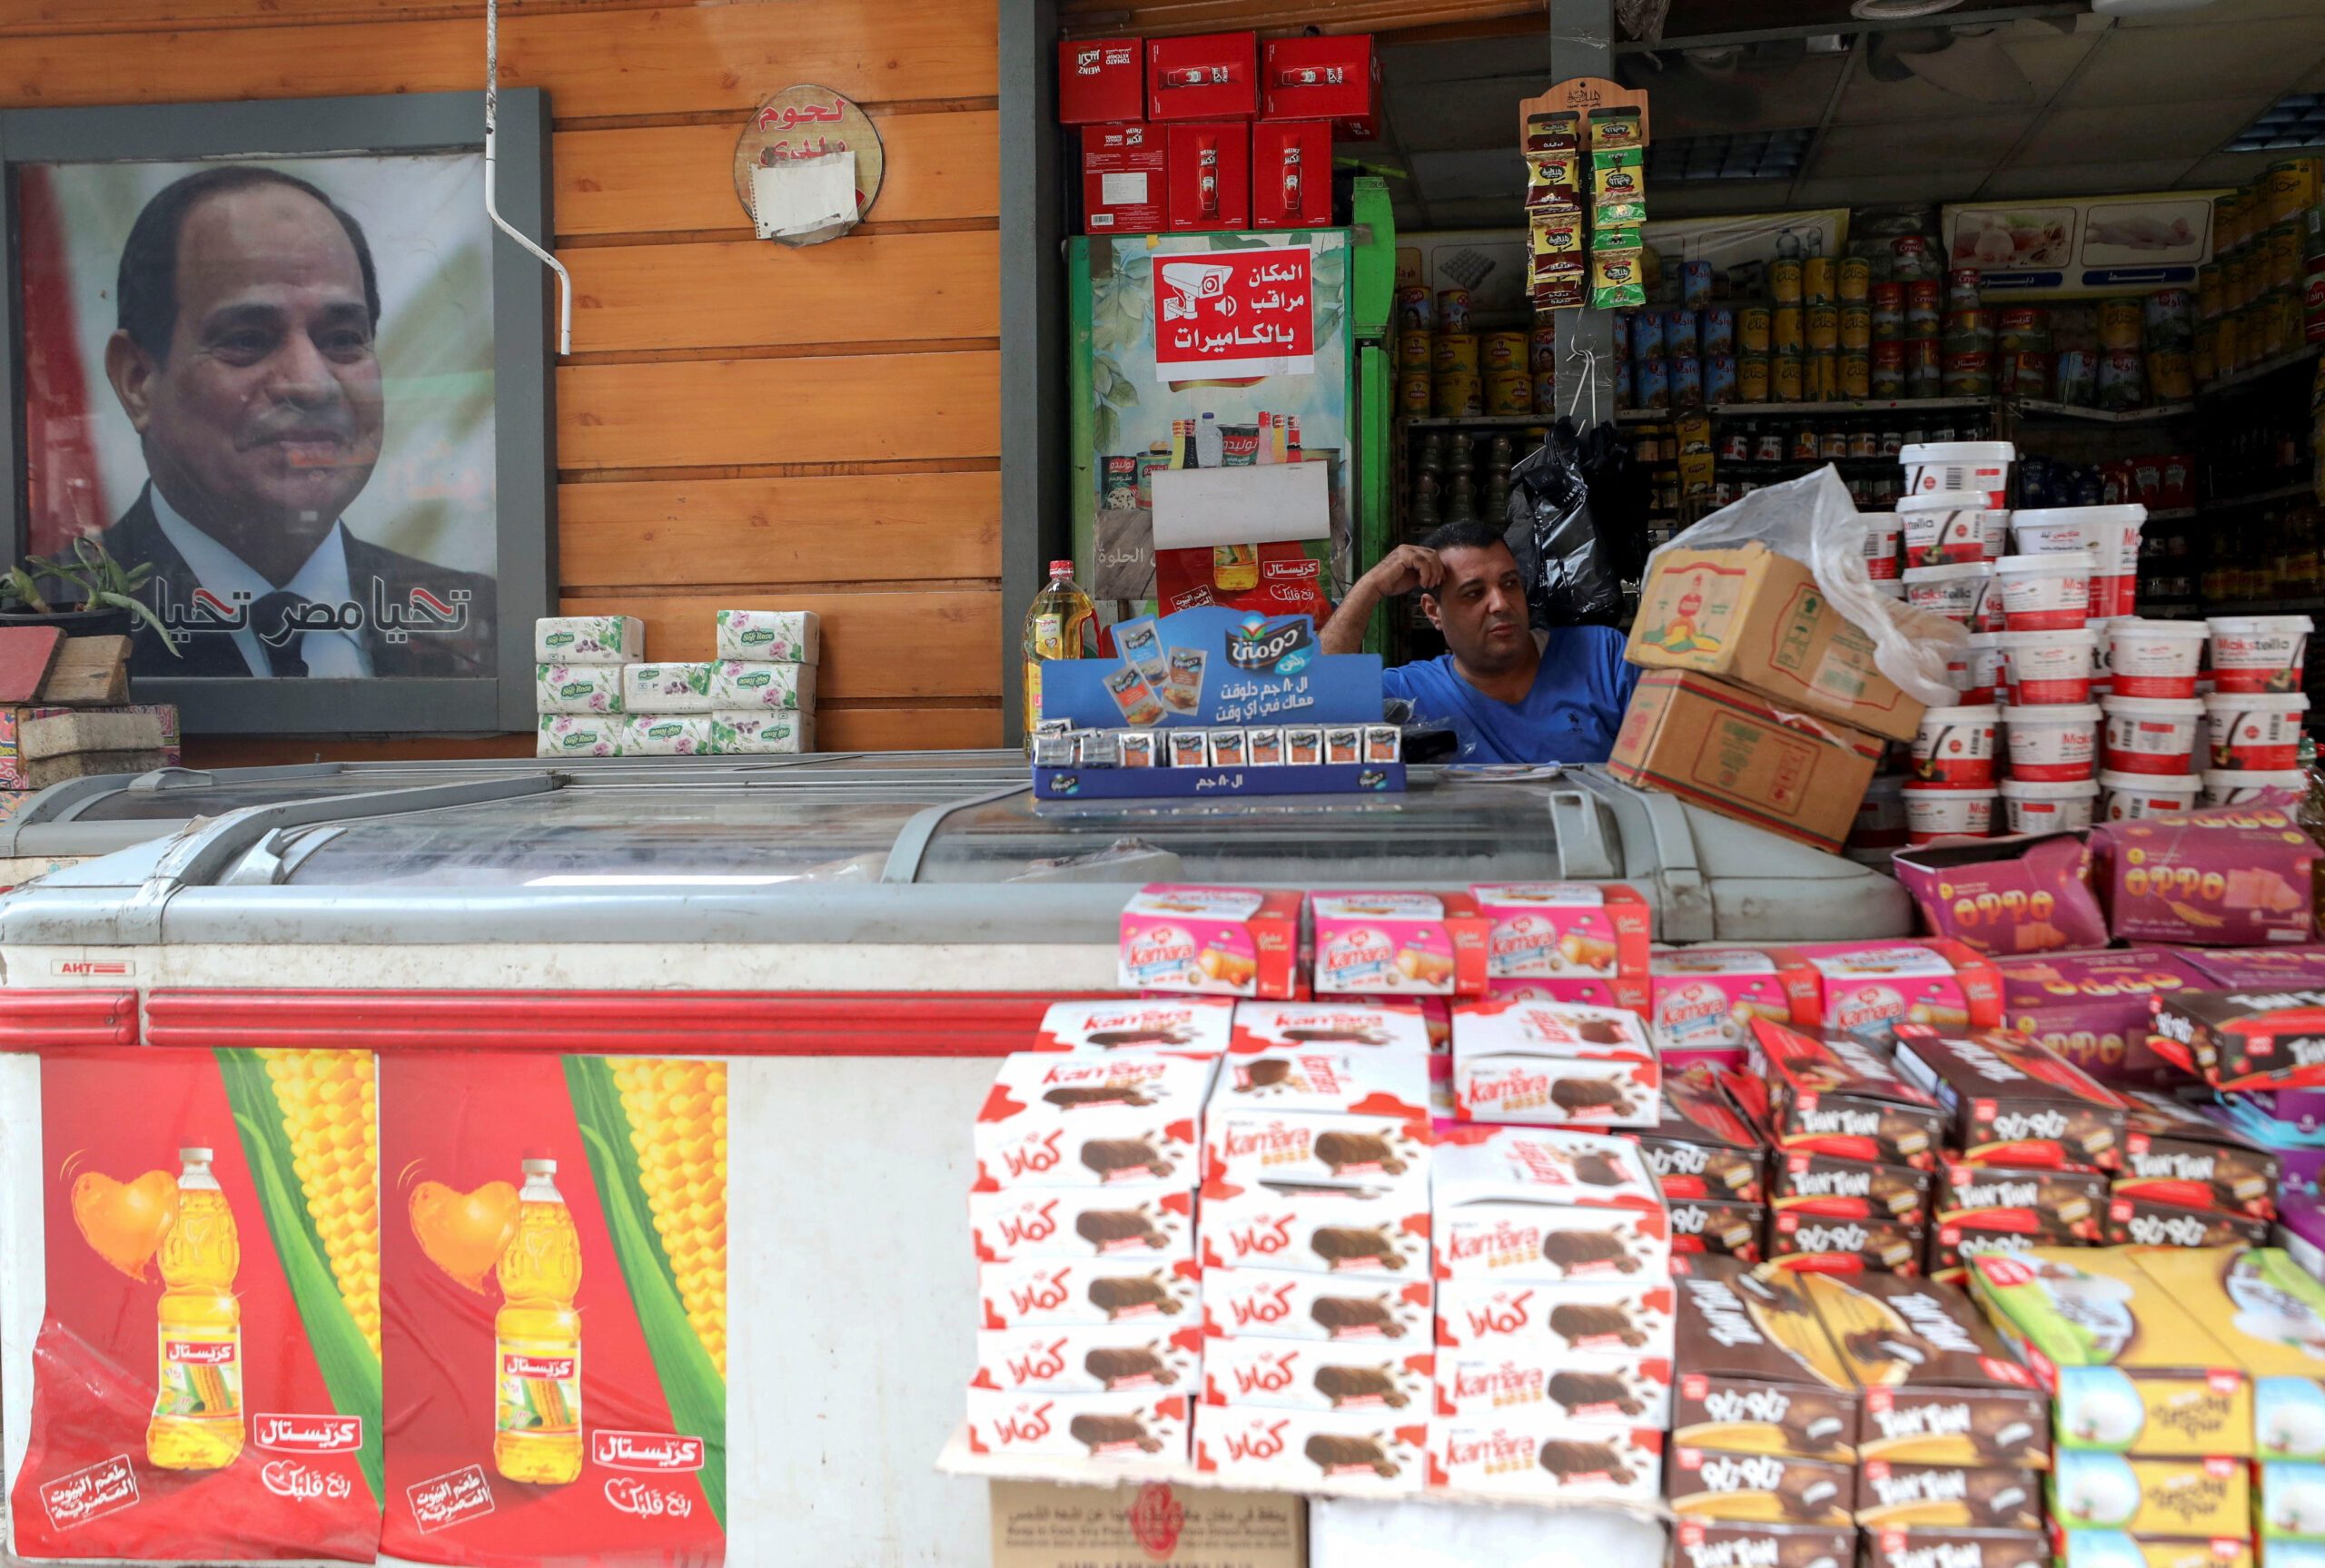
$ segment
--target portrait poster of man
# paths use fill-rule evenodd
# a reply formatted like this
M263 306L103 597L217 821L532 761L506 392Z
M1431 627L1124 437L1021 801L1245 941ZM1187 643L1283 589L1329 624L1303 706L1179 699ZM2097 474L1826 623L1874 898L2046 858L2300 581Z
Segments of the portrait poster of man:
M30 551L70 554L76 537L94 536L125 567L153 566L141 595L167 633L138 624L131 666L134 676L374 679L492 677L496 671L495 392L490 243L480 154L468 153L30 165L19 169L17 213Z

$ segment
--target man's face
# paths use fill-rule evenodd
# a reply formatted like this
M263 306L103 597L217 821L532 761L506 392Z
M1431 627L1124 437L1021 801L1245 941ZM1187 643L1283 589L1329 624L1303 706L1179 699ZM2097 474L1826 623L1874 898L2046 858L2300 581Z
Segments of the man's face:
M1489 674L1521 666L1531 646L1526 590L1518 564L1507 546L1498 543L1487 548L1455 548L1439 552L1447 575L1434 594L1423 597L1427 613L1460 664L1471 669Z
M383 422L381 380L356 252L341 225L314 199L289 186L265 184L208 196L185 214L174 277L176 317L166 359L157 361L120 332L107 347L109 377L142 440L154 482L191 519L228 542L256 530L320 536L362 489L379 457Z

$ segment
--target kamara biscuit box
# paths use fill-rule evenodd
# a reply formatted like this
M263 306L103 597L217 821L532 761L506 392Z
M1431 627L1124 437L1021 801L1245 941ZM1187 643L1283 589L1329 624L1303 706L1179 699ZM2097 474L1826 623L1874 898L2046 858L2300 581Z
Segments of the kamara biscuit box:
M1487 1122L1606 1127L1652 1127L1658 1119L1662 1070L1641 1019L1628 1011L1548 1002L1494 1001L1458 1006L1453 1016L1453 1090L1457 1119Z
M2002 1023L2002 978L1992 962L1959 942L1941 938L1914 942L1841 942L1796 946L1788 952L1817 973L1821 988L1821 1025L1827 1030L1855 1035L1886 1046L1898 1024L1911 1022L1952 1029L1991 1028Z
M1667 1198L1714 1198L1755 1203L1764 1201L1767 1193L1766 1152L1755 1129L1736 1109L1709 1070L1698 1068L1667 1076L1663 1088L1660 1119L1652 1129L1625 1135L1637 1145Z
M2267 1462L2325 1462L2325 1287L2280 1248L2143 1249L2133 1255L2138 1267L2204 1325L2253 1383L2255 1457ZM2319 1529L2325 1532L2325 1514L2320 1514Z
M1670 1446L1665 1477L1667 1504L1678 1517L1815 1524L1841 1524L1853 1520L1857 1502L1857 1471L1852 1464L1783 1454L1742 1452L1703 1448L1675 1437Z
M1444 1286L1439 1299L1437 1415L1470 1416L1534 1406L1594 1424L1664 1427L1669 1417L1674 1318L1672 1289L1667 1280L1547 1284L1467 1283Z
M2049 1538L2043 1531L2018 1531L1889 1524L1865 1532L1864 1568L2053 1568ZM2135 1562L2117 1568L2143 1568ZM2218 1563L2210 1568L2233 1568Z
M1263 1184L1346 1184L1416 1188L1426 1195L1431 1139L1426 1055L1285 1049L1252 1055L1232 1055L1222 1060L1203 1114L1203 1180L1252 1189Z
M1187 1452L1192 1399L1188 1394L1144 1390L1115 1394L1073 1394L971 1388L968 1393L968 1451L1002 1459L1083 1459L1131 1465L1183 1462Z
M2116 1194L2109 1201L2101 1234L2106 1244L2178 1248L2204 1248L2264 1245L2271 1238L2271 1221L2215 1209L2191 1208Z
M1864 1391L1857 1449L1861 1458L1898 1464L2044 1468L2050 1455L2049 1401L2031 1373L2015 1360L1965 1294L1946 1285L1877 1273L1807 1276L1801 1280L1853 1381Z
M1645 1427L1623 1428L1569 1421L1548 1413L1510 1414L1472 1418L1440 1418L1430 1428L1430 1476L1431 1486L1468 1494L1570 1504L1609 1504L1652 1507L1662 1480L1663 1434Z
M1426 1484L1428 1433L1425 1407L1407 1411L1369 1409L1332 1412L1239 1405L1202 1407L1196 1417L1195 1462L1198 1472L1260 1490L1295 1492L1328 1485L1336 1493L1388 1495L1418 1494Z
M1176 1391L1192 1395L1198 1391L1205 1346L1198 1329L1178 1325L1168 1327L1134 1322L1103 1327L986 1330L977 1335L977 1366L971 1386L1004 1391L1030 1389L1074 1394L1113 1394Z
M1036 1051L1166 1050L1189 1054L1222 1055L1229 1048L1235 1003L1226 1000L1160 998L1148 1000L1054 1003L1045 1011L1032 1049Z
M2120 1099L2056 1055L2023 1038L2002 1030L1945 1034L1924 1026L1904 1025L1899 1031L1894 1061L1905 1077L1934 1097L1946 1116L1947 1145L1964 1161L2017 1168L2069 1166L2112 1170L2121 1164L2127 1115Z
M1434 1375L1434 1355L1425 1346L1407 1349L1380 1344L1228 1338L1207 1342L1203 1367L1204 1401L1209 1405L1258 1405L1307 1410L1420 1414L1428 1410Z
M1663 1202L1636 1148L1623 1140L1575 1131L1498 1127L1457 1129L1436 1149L1431 1196L1437 1276L1442 1281L1484 1280L1558 1283L1576 1279L1658 1278L1667 1273L1671 1239Z
M1625 885L1584 883L1479 883L1469 890L1481 913L1490 923L1489 974L1493 979L1531 979L1644 977L1647 972L1652 910L1637 891Z
M1858 1160L1934 1169L1944 1118L1934 1098L1902 1077L1877 1050L1848 1034L1805 1031L1768 1019L1754 1020L1750 1082L1738 1082L1739 1090L1766 1095L1766 1103L1745 1106L1769 1128L1779 1150L1797 1149Z
M1203 1277L1202 1329L1211 1339L1250 1338L1363 1345L1376 1354L1426 1350L1430 1341L1435 1286L1426 1278L1356 1277L1280 1268L1207 1268Z
M1677 1521L1673 1530L1671 1568L1850 1568L1855 1560L1857 1538L1854 1526L1760 1524L1687 1518ZM2047 1568L2046 1564L2029 1561L2026 1564L1914 1563L1908 1568Z
M1479 996L1486 991L1489 927L1471 897L1465 893L1439 894L1410 892L1318 892L1309 899L1314 945L1314 989L1317 994Z
M1037 1258L1015 1262L979 1266L982 1323L984 1330L1096 1327L1137 1322L1162 1333L1196 1324L1200 1272L1191 1261L1154 1262L1126 1258L1083 1260Z
M1756 1264L1766 1257L1765 1243L1770 1211L1765 1204L1716 1199L1674 1198L1669 1202L1673 1254L1721 1257Z
M1045 1257L1124 1258L1170 1262L1193 1257L1192 1192L1172 1188L1013 1187L997 1191L973 1192L969 1201L972 1237L978 1262L992 1263Z
M2005 1342L2053 1395L2054 1451L2098 1450L2155 1457L2250 1456L2254 1443L2251 1383L2226 1349L2123 1248L2072 1247L1977 1257L1970 1262L1970 1290Z
M1301 902L1298 892L1158 884L1143 888L1127 902L1122 919L1118 981L1124 990L1176 991L1286 1000L1298 995Z
M1426 1188L1316 1185L1278 1188L1265 1185L1252 1188L1216 1188L1202 1193L1197 1252L1205 1269L1260 1267L1426 1280L1431 1277L1430 1218Z
M2252 1519L2249 1464L2236 1457L2152 1458L2102 1452L2062 1450L2052 1474L2050 1505L2056 1523L2070 1533L2082 1529L2119 1530L2139 1536L2203 1538L2249 1536Z
M2003 960L1997 966L2003 977L2004 1023L2111 1087L2165 1087L2180 1076L2146 1046L2152 996L2205 987L2204 978L2195 965L2166 949L2152 946Z
M1673 1431L1675 1440L1703 1449L1852 1462L1859 1437L1860 1395L1798 1276L1776 1269L1756 1269L1726 1258L1687 1257L1675 1262L1676 1319Z
M1237 1054L1301 1050L1346 1050L1359 1054L1378 1050L1418 1057L1427 1055L1431 1048L1428 1024L1416 1002L1353 1002L1341 1000L1294 1002L1243 1001L1235 1005L1231 1050Z
M2010 1466L1916 1464L1867 1458L1860 1464L1856 1516L1859 1526L1871 1530L1901 1524L1934 1527L1990 1528L2039 1533L2044 1523L2043 1474L2032 1469Z
M2303 988L2189 991L2154 998L2151 1043L2160 1055L2227 1092L2325 1089L2325 987Z
M1194 1134L1212 1078L1214 1060L1158 1052L1123 1052L1106 1055L1028 1052L1005 1058L974 1128L978 1192L1019 1187L1113 1187L1135 1184L1191 1188L1199 1184L1199 1149Z
M1926 1226L1919 1219L1895 1219L1885 1217L1838 1218L1821 1215L1812 1210L1789 1209L1770 1213L1766 1247L1767 1261L1789 1268L1815 1271L1870 1269L1919 1275L1926 1243Z
M2123 1096L2127 1111L2124 1160L2113 1188L2118 1194L2193 1208L2211 1208L2271 1219L2277 1214L2275 1196L2283 1175L2281 1158L2163 1094L2128 1092Z
M1655 952L1651 957L1649 1021L1667 1061L1714 1059L1740 1066L1747 1047L1750 1019L1765 1016L1806 1026L1818 1022L1821 991L1815 972L1798 960L1755 948L1688 948Z

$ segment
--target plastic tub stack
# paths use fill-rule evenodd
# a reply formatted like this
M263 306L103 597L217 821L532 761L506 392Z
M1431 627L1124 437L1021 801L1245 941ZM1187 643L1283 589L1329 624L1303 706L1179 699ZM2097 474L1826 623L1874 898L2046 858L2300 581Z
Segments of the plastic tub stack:
M644 625L633 617L567 617L537 622L537 689L541 715L538 754L544 756L617 756L792 754L814 750L815 694L820 640L819 615L812 611L722 609L716 612L714 660L650 664L644 659Z

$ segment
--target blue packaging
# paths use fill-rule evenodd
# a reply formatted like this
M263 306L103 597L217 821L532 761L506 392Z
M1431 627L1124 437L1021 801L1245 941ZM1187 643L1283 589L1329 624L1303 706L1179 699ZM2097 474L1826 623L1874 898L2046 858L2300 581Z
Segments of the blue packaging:
M1735 401L1736 390L1736 365L1733 355L1713 354L1703 360L1702 390L1705 401L1715 406Z
M1703 311L1701 317L1701 352L1707 358L1732 355L1736 352L1736 328L1734 311L1726 307L1715 307Z
M1671 389L1665 359L1658 355L1637 360L1634 363L1636 393L1634 406L1642 409L1667 409L1672 406Z
M1701 409L1705 400L1705 380L1702 360L1694 355L1674 355L1667 360L1669 406L1676 409Z
M1659 312L1641 310L1630 315L1632 359L1638 360L1661 358L1665 354L1664 318Z
M1683 301L1691 309L1699 309L1708 304L1713 294L1713 270L1709 262L1697 261L1684 263L1681 275Z
M1682 355L1700 357L1701 348L1697 313L1690 310L1668 310L1662 313L1662 332L1665 357L1675 359Z

